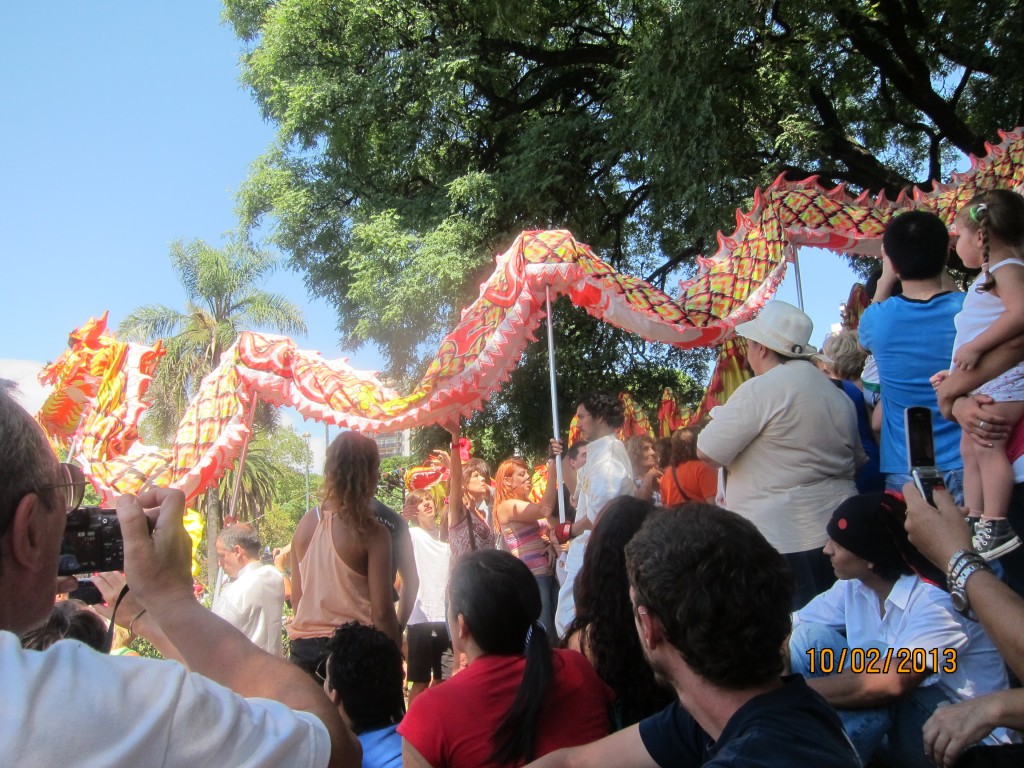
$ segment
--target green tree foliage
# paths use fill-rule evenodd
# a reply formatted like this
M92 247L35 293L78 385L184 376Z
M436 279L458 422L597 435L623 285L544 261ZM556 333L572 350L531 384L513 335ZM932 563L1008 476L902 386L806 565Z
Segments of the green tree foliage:
M118 328L124 339L149 343L162 339L167 353L160 362L148 394L153 400L147 434L163 441L172 437L190 400L203 378L218 365L222 354L243 330L265 329L285 333L306 333L306 327L301 311L284 297L261 290L258 285L276 268L277 261L271 254L253 248L243 241L231 239L223 249L215 249L201 240L172 243L170 258L184 290L186 302L184 311L161 305L146 305L131 312ZM236 512L246 516L268 502L276 472L256 451L243 469L245 496ZM212 577L216 562L214 540L222 525L222 498L230 500L233 487L229 473L218 491L211 491L206 498L207 563ZM257 422L272 430L275 411L265 406Z
M379 483L376 498L383 503L396 511L401 512L404 500L404 470L415 464L410 456L393 456L382 459L380 467L381 482Z
M321 474L313 472L312 454L303 438L290 427L281 427L271 435L259 435L253 445L266 452L270 460L279 472L271 501L256 520L262 541L271 548L284 546L290 542L295 528L306 510L306 472L309 471L310 507L315 506L319 503L317 495L322 482Z
M905 186L949 173L952 159L996 139L996 129L1024 123L1024 5L1013 0L967 3L957 0L584 0L546 3L515 0L225 0L225 15L246 45L242 77L278 130L277 140L255 164L238 200L247 232L273 216L273 239L306 274L309 289L335 303L346 344L380 344L394 376L410 380L492 268L492 257L522 229L567 227L615 267L662 283L690 272L694 254L713 250L713 232L731 225L733 208L747 205L753 189L783 172L892 194ZM680 354L644 345L602 328L574 309L561 310L557 346L567 349L580 380L611 385L653 369L684 367ZM490 408L493 416L519 416L532 405L522 373ZM513 445L536 441L534 434L514 436ZM688 366L700 374L704 361L699 355Z
M274 462L267 451L255 446L250 446L246 453L244 466L240 474L237 463L226 472L218 486L218 493L221 510L226 519L234 518L237 522L248 522L257 520L274 501L277 494L277 488L285 473L284 468ZM236 482L239 483L237 497L235 493Z

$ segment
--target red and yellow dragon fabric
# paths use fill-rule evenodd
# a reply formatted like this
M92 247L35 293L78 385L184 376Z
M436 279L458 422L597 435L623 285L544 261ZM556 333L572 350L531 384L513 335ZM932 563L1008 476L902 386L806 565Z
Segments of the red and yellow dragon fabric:
M737 227L730 236L719 235L717 253L699 260L698 276L681 283L676 299L638 278L616 272L568 231L524 231L496 261L495 270L442 344L419 383L405 396L385 386L375 374L353 370L342 360L329 361L281 336L244 331L196 392L170 450L147 449L136 442L135 426L145 407L144 394L161 350L116 341L105 329L105 316L72 334L70 348L41 377L56 388L38 416L52 438L68 448L103 496L135 491L147 484L178 486L191 498L215 482L237 455L247 435L246 415L253 398L294 407L306 417L362 431L383 432L454 420L475 410L506 380L545 315L545 294L564 295L593 316L650 340L685 348L722 345L719 363L704 401L693 417L698 418L743 381L742 348L733 338L734 326L755 316L775 292L800 245L877 256L883 227L898 212L920 207L931 208L949 225L960 207L978 191L991 188L1020 188L1024 182L1024 128L1008 133L966 172L894 200L850 195L842 185L826 191L814 178L792 182L781 177L765 190L756 190L750 212L737 214Z

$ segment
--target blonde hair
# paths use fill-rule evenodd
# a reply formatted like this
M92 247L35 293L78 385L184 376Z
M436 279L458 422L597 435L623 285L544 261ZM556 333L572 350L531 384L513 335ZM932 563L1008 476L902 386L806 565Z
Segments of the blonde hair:
M832 369L834 374L843 380L852 380L860 377L868 354L861 348L857 331L850 330L828 336L823 345L822 352L832 360Z
M625 446L631 462L634 473L639 471L638 464L643 458L644 451L647 446L654 446L655 442L653 438L647 435L636 435L631 437L626 441Z

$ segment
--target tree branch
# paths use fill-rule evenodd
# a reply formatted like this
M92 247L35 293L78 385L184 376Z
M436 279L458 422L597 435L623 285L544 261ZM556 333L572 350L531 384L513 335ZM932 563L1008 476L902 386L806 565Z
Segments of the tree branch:
M600 95L596 88L595 77L591 79L588 75L597 76L598 72L589 68L578 68L564 74L547 79L527 98L520 100L502 95L489 83L477 78L472 83L494 107L499 107L504 114L520 114L538 108L542 105L566 93L586 93L596 98ZM517 88L531 73L527 74L516 84Z
M569 67L583 65L597 66L601 65L621 67L621 48L613 43L602 45L586 43L579 43L573 47L565 50L554 50L507 39L481 37L481 45L484 50L517 55L526 60L551 67Z
M970 79L973 74L973 70L969 67L964 69L963 74L950 99L950 104L955 108L958 104L960 99L965 91Z
M839 10L837 16L858 51L878 69L910 103L926 114L945 137L962 151L981 155L984 151L984 139L973 131L957 114L954 108L937 94L932 87L930 69L922 60L907 38L902 24L887 24L869 20L861 15ZM893 47L890 51L876 35ZM894 15L902 20L902 14L894 11ZM882 2L889 8L892 2Z
M885 166L862 146L849 137L831 101L818 83L812 82L809 86L809 96L822 121L821 132L828 152L847 166L849 173L842 175L848 180L866 190L884 190L894 193L912 184L910 180Z
M644 279L664 292L667 278L672 271L684 262L702 254L704 250L704 239L700 237L695 244L683 249L670 257Z

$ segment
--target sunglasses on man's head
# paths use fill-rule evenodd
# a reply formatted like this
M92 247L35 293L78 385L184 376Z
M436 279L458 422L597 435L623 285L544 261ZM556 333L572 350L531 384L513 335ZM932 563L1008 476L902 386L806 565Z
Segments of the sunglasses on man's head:
M60 463L60 472L61 482L41 486L39 490L54 488L62 490L67 515L81 507L86 486L86 479L82 470L77 465L68 463Z

